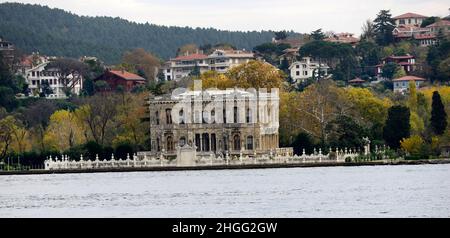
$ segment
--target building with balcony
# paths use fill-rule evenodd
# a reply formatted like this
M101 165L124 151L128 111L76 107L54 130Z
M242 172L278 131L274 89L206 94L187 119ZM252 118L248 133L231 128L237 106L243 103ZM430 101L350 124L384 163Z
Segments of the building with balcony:
M227 154L232 156L241 154L251 156L271 153L277 151L279 138L278 130L279 126L278 119L278 113L279 97L278 92L262 93L254 93L237 89L223 90L186 91L175 95L168 95L151 97L149 101L151 151L145 152L151 155L176 156L176 148L188 145L196 148L198 156L208 156L212 154L224 156Z
M406 73L408 73L414 70L416 65L415 57L411 55L407 54L406 55L398 56L394 56L394 55L384 58L381 64L377 65L376 66L376 70L378 75L382 74L382 69L384 65L390 62L396 63L398 65L402 67Z
M224 50L216 49L212 54L208 55L209 70L216 71L220 73L225 73L231 68L244 63L248 63L250 60L254 60L254 55L252 52L248 52L244 50Z
M319 63L318 61L314 61L311 57L304 57L299 61L297 61L291 64L289 68L290 72L290 76L294 82L299 83L300 83L309 78L316 77L314 76L318 77L320 71L320 75L324 76L328 74L329 66L323 63Z
M422 78L414 76L403 76L405 77L398 78L393 80L393 91L395 92L404 93L409 91L410 82L414 82L416 86L416 88L420 88L421 84L426 81L424 78Z
M164 79L167 81L175 80L179 80L190 75L192 71L198 70L199 74L209 70L209 66L207 58L209 56L202 54L198 54L193 54L189 55L181 56L171 59L166 63L162 69L164 75Z
M107 70L106 72L95 79L94 81L104 81L108 84L108 88L103 89L106 91L116 91L121 86L123 90L128 92L139 86L144 86L146 83L148 81L144 78L138 75L122 70Z
M420 26L425 19L429 17L422 15L414 13L406 13L398 16L393 17L394 21L395 19L395 24L397 27L402 26Z
M51 94L46 95L46 98L51 99L59 99L67 97L66 92L69 91L73 94L79 95L83 87L83 79L81 75L73 74L66 77L61 77L61 74L58 69L54 68L48 68L49 61L45 61L30 69L25 71L25 75L24 75L32 96L39 96L39 94L43 92L43 85L46 84L51 88L52 92Z

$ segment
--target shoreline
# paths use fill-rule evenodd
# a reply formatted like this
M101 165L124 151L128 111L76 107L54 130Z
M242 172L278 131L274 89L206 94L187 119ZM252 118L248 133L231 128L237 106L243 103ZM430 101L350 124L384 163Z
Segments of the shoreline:
M375 166L398 165L413 165L436 164L450 164L450 158L443 159L421 160L409 160L387 161L348 162L331 162L309 163L295 163L273 164L254 164L232 165L216 165L194 166L172 166L156 167L134 168L118 168L96 169L79 169L57 170L39 170L17 171L0 171L0 176L5 175L28 175L51 174L68 174L91 173L127 172L147 172L170 171L181 171L204 170L226 170L249 169L263 169L286 168L303 168L326 167L335 167L358 166Z

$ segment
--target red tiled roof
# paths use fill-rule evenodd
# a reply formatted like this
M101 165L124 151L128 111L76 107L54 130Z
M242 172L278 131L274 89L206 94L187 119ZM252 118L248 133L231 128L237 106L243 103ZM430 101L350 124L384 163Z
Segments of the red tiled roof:
M350 43L350 44L359 42L359 39L355 37L354 37L352 33L339 33L325 39L325 41L333 42L346 43Z
M33 65L33 63L31 57L26 57L21 61L21 65L24 66L28 66L32 67Z
M433 27L437 27L450 26L450 21L448 20L441 20L439 21L427 26L427 28Z
M206 59L207 57L207 55L201 54L190 54L192 55L183 56L179 56L171 60L180 61L197 60L202 59Z
M427 18L427 16L419 15L421 14L411 13L407 13L400 15L392 18L394 19L398 19L413 18Z
M412 76L406 76L392 80L395 81L425 81L425 79L420 77Z
M110 70L109 72L122 78L126 80L141 80L145 81L145 79L141 77L140 76L126 71L116 70Z

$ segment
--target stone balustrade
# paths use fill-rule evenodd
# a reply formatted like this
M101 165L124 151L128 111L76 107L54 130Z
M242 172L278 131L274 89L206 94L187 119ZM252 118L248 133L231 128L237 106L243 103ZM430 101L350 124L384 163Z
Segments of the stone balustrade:
M330 148L328 154L323 154L321 149L316 150L311 154L306 154L304 149L302 155L292 155L288 153L277 155L272 155L252 156L245 155L231 156L227 154L224 156L217 156L212 153L208 156L195 156L193 163L185 164L180 164L178 159L169 160L160 155L159 157L145 156L147 155L139 156L136 154L132 156L128 155L126 159L116 159L113 154L109 160L101 159L97 156L94 160L85 160L81 154L79 160L74 160L66 155L59 157L49 157L45 162L45 170L76 170L103 169L126 168L144 168L170 166L213 166L236 165L263 164L283 164L334 162L345 162L346 158L354 158L360 155L355 149L337 149L333 150Z

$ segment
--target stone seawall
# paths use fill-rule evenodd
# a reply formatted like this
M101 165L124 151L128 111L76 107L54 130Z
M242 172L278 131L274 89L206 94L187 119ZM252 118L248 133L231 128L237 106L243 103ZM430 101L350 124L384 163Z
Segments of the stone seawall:
M310 163L296 163L262 164L225 165L215 165L193 166L165 166L161 167L133 168L116 168L100 169L102 168L94 169L78 169L56 170L38 170L16 171L0 171L0 175L27 175L50 174L84 173L95 173L118 172L140 172L163 171L177 171L200 170L218 170L241 169L259 169L282 168L303 168L320 167L353 166L375 166L398 165L412 165L435 164L450 164L450 158L444 159L422 160L408 160L386 161L353 162L332 162Z

